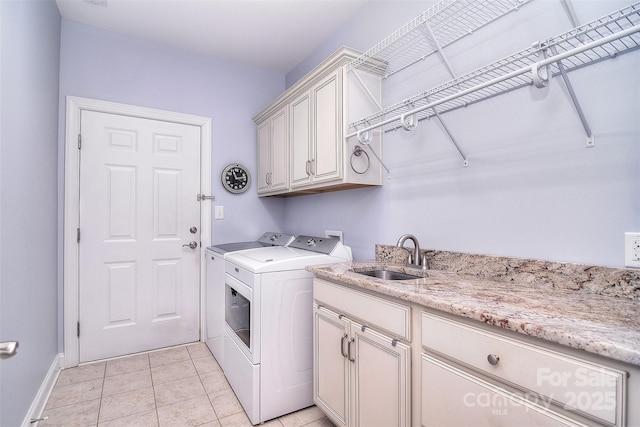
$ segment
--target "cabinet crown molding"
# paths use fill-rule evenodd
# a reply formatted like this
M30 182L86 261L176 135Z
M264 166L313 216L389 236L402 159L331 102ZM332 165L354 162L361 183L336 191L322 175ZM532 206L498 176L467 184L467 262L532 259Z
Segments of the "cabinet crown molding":
M261 122L279 108L290 99L296 96L300 92L304 90L315 82L323 78L338 68L348 64L358 58L362 53L349 47L343 46L323 61L294 84L273 101L252 119L256 124Z

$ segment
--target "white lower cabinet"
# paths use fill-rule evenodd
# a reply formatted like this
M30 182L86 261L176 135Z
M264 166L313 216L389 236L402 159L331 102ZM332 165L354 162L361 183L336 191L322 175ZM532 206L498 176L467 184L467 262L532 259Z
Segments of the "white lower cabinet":
M421 314L421 338L423 351L421 355L421 422L422 426L467 425L483 426L530 425L592 425L625 426L625 400L627 373L623 371L552 350L431 313Z
M411 379L411 353L409 345L383 332L374 325L349 317L349 313L338 313L342 301L336 301L330 309L320 304L324 303L317 300L314 304L314 402L338 426L386 427L411 425L410 397ZM330 287L335 285L315 279L314 290L320 287ZM359 292L350 290L357 299Z
M438 427L481 426L569 426L581 425L551 411L545 407L525 399L532 396L522 396L479 378L468 371L456 367L443 361L422 353L421 368L421 425Z
M505 426L640 426L640 406L628 404L640 399L640 371L638 367L544 341L384 295L315 277L314 285L314 403L338 426L431 426L435 427L454 426L494 427Z

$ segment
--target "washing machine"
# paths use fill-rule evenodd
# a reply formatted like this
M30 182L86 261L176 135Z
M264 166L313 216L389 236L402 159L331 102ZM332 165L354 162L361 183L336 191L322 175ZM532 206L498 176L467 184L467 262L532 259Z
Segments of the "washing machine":
M307 236L299 236L287 246L249 250L228 254L225 263L225 304L224 373L251 421L255 425L297 410L313 405L313 275L305 270L305 266L352 261L351 250L336 239Z
M205 313L205 341L220 366L224 366L224 350L223 346L224 336L224 281L225 269L224 264L226 256L239 251L276 246L286 246L294 240L294 236L286 233L266 232L255 241L233 242L210 246L206 248L206 287L203 306Z

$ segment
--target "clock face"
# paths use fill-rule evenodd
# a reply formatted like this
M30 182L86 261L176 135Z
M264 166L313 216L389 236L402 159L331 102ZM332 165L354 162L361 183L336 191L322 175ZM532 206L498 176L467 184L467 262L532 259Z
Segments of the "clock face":
M221 178L223 185L227 191L234 193L240 193L245 191L249 188L251 180L250 174L247 168L240 164L234 163L226 166L223 170Z

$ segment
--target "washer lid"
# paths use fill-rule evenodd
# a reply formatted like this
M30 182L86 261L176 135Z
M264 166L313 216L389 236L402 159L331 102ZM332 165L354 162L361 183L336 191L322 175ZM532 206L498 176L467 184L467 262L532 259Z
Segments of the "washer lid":
M248 242L237 242L221 244L211 246L207 247L214 252L221 254L226 254L226 253L249 249L260 248L264 247L264 245L256 241L252 241Z
M271 246L286 246L294 240L294 236L289 234L270 232L265 232L260 238L255 241L241 242L235 242L213 245L208 247L211 251L221 254L226 254L232 252L249 249L260 248Z
M245 251L227 255L226 260L238 266L246 269L254 273L258 273L282 271L302 270L308 265L313 265L344 262L351 260L349 252L343 249L339 254L331 255L324 254L301 249L286 247L270 247L266 248Z

